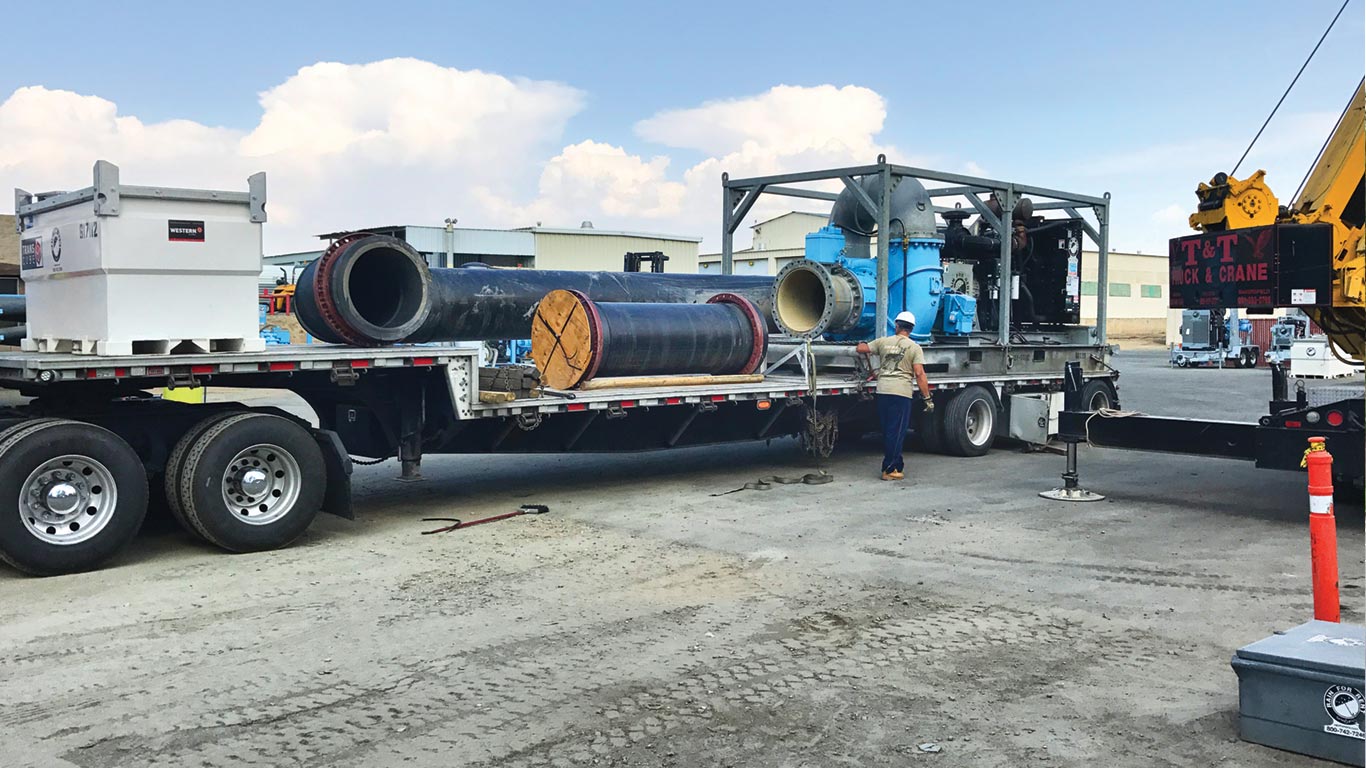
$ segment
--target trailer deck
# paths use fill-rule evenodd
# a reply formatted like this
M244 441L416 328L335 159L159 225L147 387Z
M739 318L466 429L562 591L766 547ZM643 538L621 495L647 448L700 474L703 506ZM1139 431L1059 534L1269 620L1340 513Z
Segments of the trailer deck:
M257 352L220 352L179 355L134 355L100 356L70 353L30 352L0 352L0 389L91 380L150 380L162 382L151 386L190 386L189 381L211 376L271 373L286 375L294 371L361 370L370 368L429 367L447 364L458 354L469 354L470 348L455 345L360 348L337 345L317 344L270 348Z

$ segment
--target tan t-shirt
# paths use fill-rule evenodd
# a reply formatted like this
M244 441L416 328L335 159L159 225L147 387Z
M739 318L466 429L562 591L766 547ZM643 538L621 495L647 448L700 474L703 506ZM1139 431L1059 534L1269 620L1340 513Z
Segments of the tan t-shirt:
M868 343L870 351L879 357L878 384L877 390L879 394L891 394L910 398L914 396L917 390L913 365L918 364L924 365L924 356L922 348L908 337L895 335L874 340Z

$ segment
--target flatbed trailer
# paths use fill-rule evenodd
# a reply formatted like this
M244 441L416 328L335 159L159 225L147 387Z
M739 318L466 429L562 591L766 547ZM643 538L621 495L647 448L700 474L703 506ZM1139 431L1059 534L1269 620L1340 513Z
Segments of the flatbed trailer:
M140 526L148 503L165 505L188 530L230 552L282 547L301 534L319 510L352 518L351 459L398 459L400 480L419 480L424 454L638 451L804 435L812 451L828 453L838 434L854 436L876 429L875 384L853 346L777 341L771 346L764 381L754 383L548 392L497 403L479 401L480 349L477 343L360 348L332 345L276 347L262 352L113 357L39 352L0 353L0 387L32 399L0 411L0 498L19 499L19 512L0 510L0 557L25 572L48 574L93 568L123 548ZM980 456L1007 429L1012 402L1029 397L1060 405L1065 362L1083 367L1091 392L1108 407L1116 404L1115 374L1095 346L1016 346L1009 354L987 345L927 349L927 366L940 419L918 431L926 449ZM316 412L316 424L274 407L232 402L184 403L153 396L154 389L198 386L286 390L297 394Z
M0 411L0 558L29 573L59 573L92 568L116 554L137 532L150 502L162 502L187 530L227 551L256 551L287 545L301 534L320 510L350 518L352 457L370 461L397 459L402 480L417 480L424 454L637 451L798 436L813 455L827 456L839 438L877 430L876 380L849 335L816 333L807 336L849 339L839 343L784 336L770 337L760 382L536 392L534 396L479 396L482 341L378 347L319 345L182 354L78 355L46 342L28 353L0 353L0 386L32 399ZM892 299L908 300L910 272L900 273L893 290L888 261L893 238L903 256L913 245L907 217L937 233L914 248L932 243L940 257L937 272L952 265L958 287L926 279L921 295L957 292L958 320L925 339L925 364L936 409L913 408L912 426L922 448L965 457L985 454L999 435L1046 443L1061 410L1064 369L1075 373L1083 402L1092 410L1118 407L1117 373L1108 363L1105 291L1097 296L1094 325L1081 322L1082 238L1095 243L1099 282L1106 283L1110 198L892 164L881 155L873 165L742 179L723 176L722 272L731 273L734 232L762 194L822 200L839 205L840 194L802 186L829 180L844 183L860 238L880 231L872 281L840 266L858 285L858 302L821 289L799 301L815 314L875 318L861 336L881 335ZM199 386L288 390L311 406L317 422L275 408L232 402L185 404L153 396L157 388ZM45 215L96 200L91 216L112 215L97 186L64 196L17 195L21 228L36 228ZM331 277L314 297L323 324L342 321L321 310L338 300ZM160 338L183 338L164 316L137 317ZM195 201L219 192L160 190L153 197ZM970 294L983 311L979 323L962 323ZM503 338L447 329L447 338ZM928 331L938 323L937 310L921 321ZM979 217L972 234L964 226L970 213ZM810 274L830 277L834 261ZM396 280L397 302L408 283ZM113 256L128 255L102 240Z

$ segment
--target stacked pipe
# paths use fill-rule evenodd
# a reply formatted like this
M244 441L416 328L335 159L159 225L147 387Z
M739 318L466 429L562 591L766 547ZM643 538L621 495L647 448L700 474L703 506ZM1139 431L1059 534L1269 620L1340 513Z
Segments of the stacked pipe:
M26 319L26 296L22 294L0 294L0 321L22 321Z
M299 275L295 297L295 314L305 330L321 341L364 346L441 341L517 339L530 337L535 307L549 291L572 288L594 301L692 304L726 292L742 296L756 305L764 318L771 317L771 277L754 276L530 270L478 268L431 269L411 245L391 237L360 233L341 238Z
M766 356L768 337L765 319L752 301L733 293L719 293L703 304L596 302L578 290L555 290L546 295L535 312L532 331L532 354L544 384L555 389L568 389L599 377L646 376L674 374L743 375L756 373Z
M18 346L21 340L27 337L27 326L22 322L26 320L26 296L21 294L0 294L0 322L14 322L19 324L0 327L0 345L11 346Z

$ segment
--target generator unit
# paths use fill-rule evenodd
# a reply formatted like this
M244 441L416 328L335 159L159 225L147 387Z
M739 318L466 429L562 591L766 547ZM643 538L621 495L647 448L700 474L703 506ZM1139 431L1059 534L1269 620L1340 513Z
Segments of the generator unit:
M21 241L21 274L27 294L28 336L23 343L24 350L109 355L258 351L264 348L257 315L257 284L262 262L262 224L266 219L265 173L250 176L246 192L132 186L120 184L118 168L107 161L97 161L92 186L73 192L30 193L15 189L16 226Z
M1012 311L1015 321L1025 326L1079 325L1081 318L1080 274L1082 254L1081 247L1083 233L1081 219L1063 219L1054 221L1037 221L1030 229L1030 236L1024 252L1018 256L1019 291L1013 295Z
M1077 218L1049 219L1032 215L1032 205L1023 199L1016 209L1011 233L1013 258L1008 281L1001 273L999 257L1002 235L980 220L972 230L964 226L970 212L960 209L943 211L944 229L945 286L979 300L977 326L985 331L999 327L995 302L1008 284L1011 298L1012 328L1023 330L1050 330L1081 323L1081 286L1083 221Z

